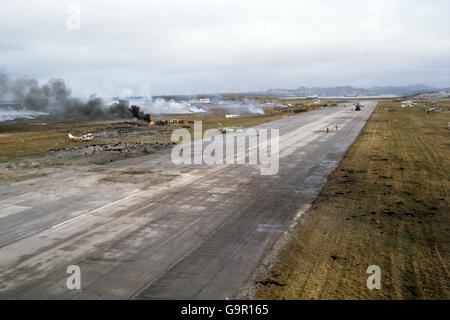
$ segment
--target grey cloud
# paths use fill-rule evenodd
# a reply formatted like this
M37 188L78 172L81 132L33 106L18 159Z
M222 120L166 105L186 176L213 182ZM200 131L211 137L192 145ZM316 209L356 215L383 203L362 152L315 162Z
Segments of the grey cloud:
M363 86L422 83L444 87L450 85L449 64L450 42L449 1L387 1L383 0L361 1L152 1L56 1L3 1L0 16L0 65L13 75L35 77L44 83L52 78L63 78L72 85L73 94L86 97L93 92L105 96L118 94L125 89L134 93L142 93L144 87L153 94L167 94L253 90L275 87L321 86L350 84ZM78 3L81 9L81 30L66 29L67 6Z

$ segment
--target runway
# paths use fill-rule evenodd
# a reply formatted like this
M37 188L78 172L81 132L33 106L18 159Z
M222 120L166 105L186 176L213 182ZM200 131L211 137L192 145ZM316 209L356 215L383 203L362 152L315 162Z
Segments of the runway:
M276 128L280 131L279 170L275 175L261 176L259 165L174 165L170 160L170 151L113 163L109 165L69 168L48 176L0 186L0 299L232 299L238 297L279 238L313 201L327 177L338 164L361 130L377 104L375 101L362 101L363 111L355 111L350 103L309 112L263 124L255 128ZM81 271L81 290L69 290L66 285L68 265L78 265Z

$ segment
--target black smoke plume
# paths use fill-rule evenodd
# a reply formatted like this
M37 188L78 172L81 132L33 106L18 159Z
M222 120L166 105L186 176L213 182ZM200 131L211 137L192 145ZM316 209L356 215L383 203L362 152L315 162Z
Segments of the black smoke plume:
M71 96L71 90L67 88L64 80L60 79L51 79L45 85L40 86L37 80L26 78L12 79L5 73L0 70L0 100L10 102L8 108L12 106L17 109L45 112L50 113L54 118L68 120L92 120L122 118L137 118L143 120L150 121L150 115L142 112L138 106L133 106L130 108L127 101L120 101L109 106L99 97L92 94L86 102Z

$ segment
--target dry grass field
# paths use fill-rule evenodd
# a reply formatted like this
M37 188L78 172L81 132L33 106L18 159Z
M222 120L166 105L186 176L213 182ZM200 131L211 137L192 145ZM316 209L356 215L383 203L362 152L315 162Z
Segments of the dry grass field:
M45 156L49 151L69 148L86 146L94 144L123 142L124 143L130 143L144 141L156 141L165 142L170 141L170 135L167 131L161 132L160 128L146 128L147 124L141 121L129 120L127 121L97 121L75 122L66 121L41 123L43 122L21 122L0 124L0 163L33 158ZM143 128L149 134L123 136L119 137L97 137L91 141L77 142L70 142L67 134L80 135L92 132L95 133L111 130L111 128L121 130L119 127L125 127L127 123L132 124L130 131L134 130L133 123L138 127ZM128 130L124 128L122 130Z
M145 128L146 124L142 121L128 120L120 121L87 121L83 122L71 121L45 122L29 121L9 123L0 123L0 163L45 156L51 150L105 143L113 143L158 142L162 143L170 141L172 129L181 128L181 125L159 126L149 126ZM276 112L271 108L267 108L265 115L254 115L225 120L226 111L218 111L202 114L164 116L153 120L170 119L201 120L203 125L203 131L214 128L218 128L218 122L225 126L238 126L249 127L296 114ZM124 135L120 137L97 137L91 141L73 143L69 141L67 135L70 131L73 135L108 131L109 129L122 123L134 123L142 125L140 129L148 132L138 135Z
M450 277L449 273L450 251L449 195L450 189L450 131L447 127L450 120L450 112L430 114L424 112L431 104L416 105L412 108L400 108L399 103L381 102L360 135L336 170L330 177L310 210L302 219L302 223L286 247L280 252L277 262L266 275L266 284L259 287L255 298L260 299L449 299ZM381 290L368 290L366 282L369 275L366 271L369 265L378 265L381 269ZM449 104L441 104L444 110L449 110Z
M57 167L95 164L100 165L128 158L141 156L161 150L172 146L171 137L173 130L183 127L183 124L157 125L150 125L143 121L130 119L126 120L82 121L47 121L41 120L6 122L0 123L0 182L19 181L46 175ZM234 119L226 119L224 115L230 112L218 109L203 113L179 115L168 115L153 117L152 121L178 119L197 121L202 121L203 132L209 129L217 129L220 122L223 126L249 127L297 114L294 111L296 107L288 108L282 111L267 107L264 115L247 114ZM94 133L94 139L90 141L78 142L70 142L67 133L78 135ZM318 106L312 106L307 110L314 110ZM190 131L193 132L193 126L190 122Z

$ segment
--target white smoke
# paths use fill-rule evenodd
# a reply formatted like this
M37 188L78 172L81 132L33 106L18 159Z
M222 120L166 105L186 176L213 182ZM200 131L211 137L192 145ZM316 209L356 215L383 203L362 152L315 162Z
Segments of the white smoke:
M32 119L38 116L42 115L46 115L49 113L44 112L34 111L23 109L16 109L10 108L6 107L8 108L0 108L0 122L5 121L7 121L19 119Z
M264 115L265 113L263 108L254 106L250 106L248 109L249 112L255 114Z
M222 104L221 102L221 107L231 112L242 114L248 113L253 114L264 115L265 113L263 106L261 106L257 103L249 101L245 101L240 103L231 102L233 103L228 103L224 100Z
M187 114L192 113L207 112L204 108L197 106L193 104L188 101L176 101L172 99L145 97L139 98L129 99L130 105L135 105L140 106L143 111L147 113L154 114Z
M248 100L238 102L221 98L205 99L192 98L178 99L167 99L160 97L154 98L150 96L143 96L141 97L125 97L122 99L128 101L130 106L134 105L139 106L143 112L153 114L181 114L202 113L207 111L220 109L235 113L242 115L248 114L265 115L264 107L268 107L254 101Z

